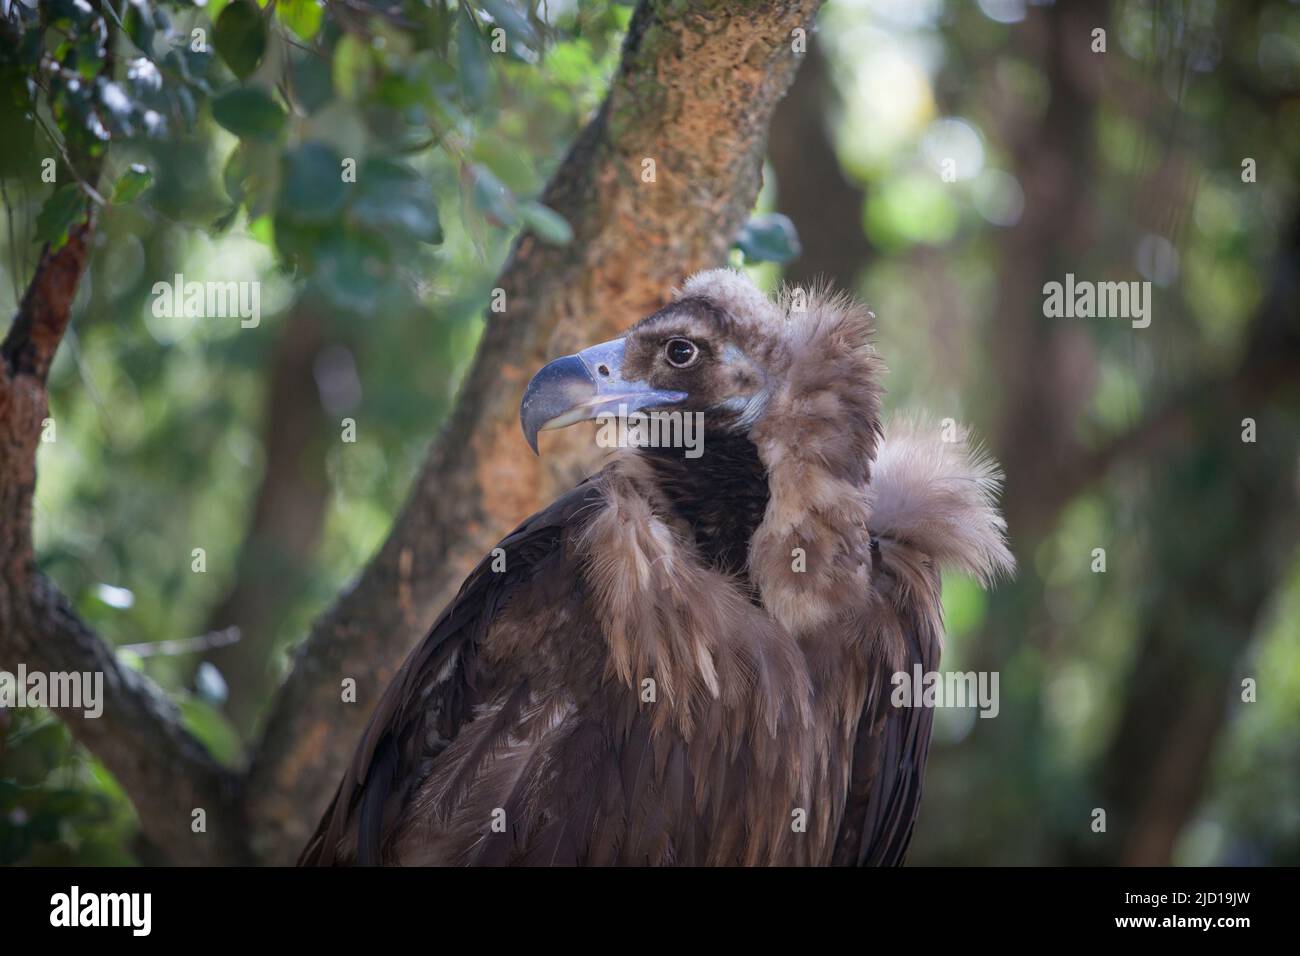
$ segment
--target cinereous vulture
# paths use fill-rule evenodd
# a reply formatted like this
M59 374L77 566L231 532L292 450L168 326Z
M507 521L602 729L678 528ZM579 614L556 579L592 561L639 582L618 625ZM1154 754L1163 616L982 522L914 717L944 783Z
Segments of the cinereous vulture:
M988 582L1014 567L995 502L999 471L958 432L907 418L881 423L882 363L871 343L872 313L843 295L789 289L774 303L736 271L696 274L666 307L637 323L625 337L551 362L528 385L520 412L525 435L535 450L537 431L602 416L678 412L703 415L703 454L689 458L679 446L617 450L603 469L518 526L473 572L389 686L301 862L305 864L898 864L906 854L920 798L933 710L893 706L891 674L938 668L941 636L940 570L952 568Z

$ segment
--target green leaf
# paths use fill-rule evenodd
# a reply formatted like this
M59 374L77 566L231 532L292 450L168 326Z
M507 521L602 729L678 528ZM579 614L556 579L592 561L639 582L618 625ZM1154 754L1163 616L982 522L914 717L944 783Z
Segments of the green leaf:
M334 150L320 142L308 142L285 154L282 166L282 181L279 199L279 211L293 222L303 224L321 224L330 222L339 214L345 202L347 187L342 181L342 160Z
M300 224L280 212L270 220L269 229L265 225L253 234L260 241L267 241L261 237L265 233L282 261L309 274L314 268L314 262L318 245L325 239L327 230ZM265 224L268 217L264 217L257 222Z
M23 72L11 64L0 67L0 142L6 143L6 148L0 151L0 177L15 177L32 173L33 165L29 161L34 144L35 132L35 122L32 117L32 106Z
M36 230L39 239L58 248L66 241L69 229L85 214L86 198L77 184L68 184L57 189L44 203L37 217Z
M319 253L316 275L317 286L330 302L340 309L366 315L372 314L389 278L389 271L386 252L378 242L347 233L333 235L323 243Z
M457 35L458 43L458 68L461 90L467 102L476 106L481 104L486 98L490 80L488 61L489 50L485 41L467 8L462 6Z
M785 264L797 257L802 250L793 224L789 218L780 214L768 214L751 218L735 237L734 246L741 251L749 262L770 262Z
M331 70L329 61L309 53L302 53L291 61L290 71L294 101L308 114L314 114L331 100L333 93Z
M539 202L529 201L520 205L519 210L520 217L529 228L544 242L554 245L566 245L572 241L573 237L572 227L560 214Z
M77 35L73 43L76 69L82 78L88 80L98 75L102 67L108 49L95 31L87 31Z
M212 103L212 113L214 120L229 131L239 136L265 140L274 140L283 129L286 119L286 113L264 90L248 87L232 89L215 98Z
M243 80L254 72L266 51L267 43L267 28L261 12L256 5L248 0L235 0L222 11L215 24L214 41L216 52L238 78Z
M397 233L421 242L436 244L443 242L443 235L433 191L429 183L413 170L399 163L383 159L367 161L358 177L358 194L350 209L351 217L357 224L381 234Z
M273 217L266 215L253 220L248 226L249 235L257 241L270 248L274 248L276 238Z
M152 172L146 167L140 164L132 164L129 168L117 181L112 197L112 201L117 204L126 204L135 200L152 182Z
M331 67L333 86L344 99L355 100L361 92L369 70L370 60L370 52L363 42L351 34L345 34L336 46Z
M303 40L311 40L319 30L323 19L323 8L314 0L279 0L276 6L276 12L281 22Z
M238 209L240 203L247 208L251 219L256 219L270 210L278 187L281 155L275 145L245 139L233 150L223 169L223 182L227 193Z

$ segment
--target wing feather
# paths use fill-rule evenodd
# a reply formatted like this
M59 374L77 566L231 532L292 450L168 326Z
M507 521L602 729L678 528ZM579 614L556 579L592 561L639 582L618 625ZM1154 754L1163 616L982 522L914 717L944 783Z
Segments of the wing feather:
M332 801L299 859L299 865L381 864L399 808L410 789L424 779L437 758L471 716L477 699L473 685L473 657L497 618L521 586L557 569L553 562L563 549L564 536L589 516L600 499L599 483L591 478L522 523L497 546L505 551L505 572L495 573L491 554L472 571L453 600L399 670L377 706Z
M882 661L872 669L871 682L858 724L847 800L832 860L838 865L865 866L898 866L905 861L918 812L933 720L933 710L923 706L895 707L891 702L893 668ZM937 669L941 651L941 633L937 604L938 574L931 568L921 589L907 588L897 609L903 651L899 666L909 674L918 663L924 673Z

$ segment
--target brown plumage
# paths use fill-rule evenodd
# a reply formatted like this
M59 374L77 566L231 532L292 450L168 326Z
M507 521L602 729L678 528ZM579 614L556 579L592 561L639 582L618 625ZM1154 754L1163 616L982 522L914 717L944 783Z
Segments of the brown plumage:
M692 278L669 306L638 323L625 338L556 361L538 374L525 397L522 415L527 437L621 407L703 413L704 455L689 459L680 448L620 449L603 470L521 525L501 543L505 562L486 557L402 668L381 701L337 793L302 857L304 864L894 864L903 860L917 812L932 712L890 706L891 673L937 666L942 632L938 571L947 566L987 581L1013 567L994 499L999 476L992 461L916 419L880 423L881 363L871 345L871 313L845 297L793 289L773 303L738 273L718 269Z

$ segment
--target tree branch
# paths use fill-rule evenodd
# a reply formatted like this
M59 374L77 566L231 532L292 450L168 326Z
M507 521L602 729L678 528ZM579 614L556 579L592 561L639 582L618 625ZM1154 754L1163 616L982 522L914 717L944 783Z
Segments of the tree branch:
M101 761L127 793L136 810L143 835L171 864L232 864L250 861L245 852L247 829L239 817L237 776L217 763L198 740L185 729L178 709L162 690L142 674L122 664L108 645L77 617L54 586L39 573L31 576L26 600L11 608L0 645L7 667L11 655L29 669L49 673L103 674L102 714L88 718L84 709L53 708L77 740ZM194 832L194 810L204 810L204 832Z
M86 219L71 229L67 241L56 251L47 246L43 250L34 276L27 289L14 320L0 348L10 375L30 375L44 382L68 322L79 279L86 266L90 236L93 231L93 218L89 213Z
M55 251L47 244L0 351L4 361L0 368L0 666L15 672L21 663L31 672L103 674L104 686L101 715L89 718L83 710L56 709L77 739L105 763L136 806L144 835L175 862L237 862L245 830L236 823L235 781L184 728L176 708L150 680L120 664L109 647L77 617L55 587L35 570L31 529L37 446L49 406L45 380L69 320L78 283L88 261L94 214L90 213L70 231L68 241ZM192 810L201 808L207 813L207 833L192 832Z
M1249 408L1251 403L1267 401L1282 389L1300 382L1300 355L1292 350L1248 355L1234 370L1209 376L1177 390L1138 422L1094 450L1079 453L1078 459L1059 469L1055 480L1042 489L1033 504L1031 528L1047 527L1066 504L1104 478L1112 468L1133 457L1153 457L1180 439L1194 436L1196 424L1194 412L1207 398L1223 407Z
M316 623L274 705L249 781L248 800L259 855L273 862L293 860L327 800L386 681L474 563L511 527L594 466L597 457L588 432L551 440L544 466L529 454L517 425L517 402L528 377L545 359L615 334L664 303L670 289L696 270L720 264L758 194L767 126L797 67L791 31L809 28L820 0L721 0L687 7L662 0L643 0L635 13L610 93L555 175L543 199L574 226L574 244L558 249L525 234L516 244L497 284L506 292L507 311L489 316L479 350L450 422L432 450L388 539L351 589ZM357 680L357 704L341 703L340 683L347 677Z
M230 689L224 710L245 740L250 738L275 689L278 676L271 663L277 632L281 632L287 598L304 587L324 528L331 491L325 464L330 437L336 433L327 423L314 372L315 361L327 341L321 303L309 296L296 302L281 329L270 361L261 445L266 450L266 460L243 541L239 549L232 586L207 618L210 630L238 627L242 640L209 647L201 656L220 670Z

